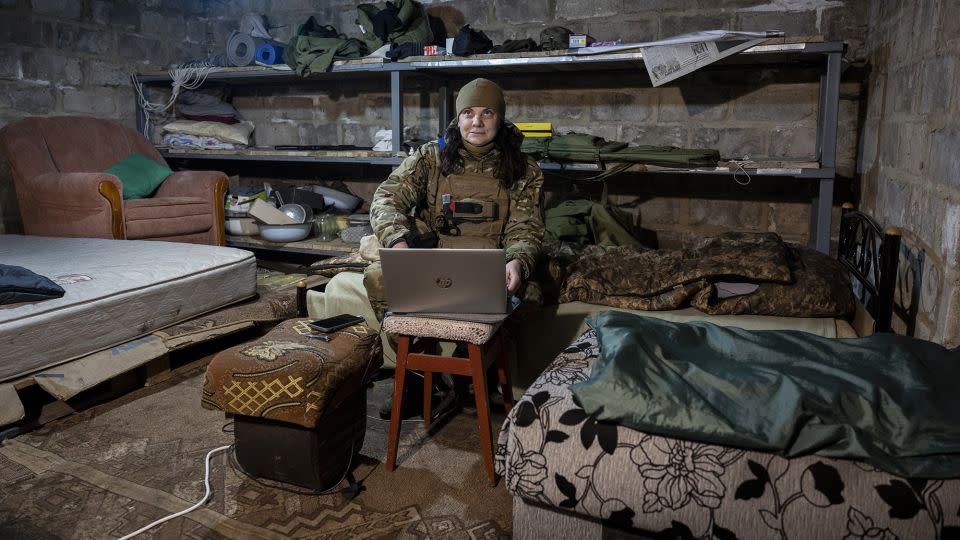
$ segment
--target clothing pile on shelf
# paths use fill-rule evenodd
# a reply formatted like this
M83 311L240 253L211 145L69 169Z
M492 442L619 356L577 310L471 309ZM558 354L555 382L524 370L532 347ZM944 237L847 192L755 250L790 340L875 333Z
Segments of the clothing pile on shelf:
M404 126L401 146L401 150L405 152L412 152L417 148L429 140L420 137L419 131L416 126L409 126ZM393 131L390 129L379 129L374 136L374 144L372 151L392 151L392 135Z
M217 95L196 91L184 91L178 97L176 109L179 119L163 125L163 144L173 147L181 147L207 149L235 149L248 147L254 126L252 122L242 120L241 114L230 104Z

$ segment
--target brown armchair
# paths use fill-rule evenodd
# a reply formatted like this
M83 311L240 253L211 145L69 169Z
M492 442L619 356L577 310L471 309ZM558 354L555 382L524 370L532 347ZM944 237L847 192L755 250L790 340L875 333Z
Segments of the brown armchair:
M34 117L21 120L0 130L0 150L9 162L25 231L27 235L160 240L219 245L225 243L223 209L227 180L223 173L214 171L179 171L169 176L150 198L122 200L122 183L117 177L101 171L115 164L131 153L139 152L162 164L167 164L150 142L137 132L114 121L87 117Z

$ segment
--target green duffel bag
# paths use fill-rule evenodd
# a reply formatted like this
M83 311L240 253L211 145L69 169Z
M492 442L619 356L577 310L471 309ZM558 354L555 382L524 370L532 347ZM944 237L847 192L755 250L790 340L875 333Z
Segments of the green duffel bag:
M522 143L522 151L531 155L540 160L598 163L614 162L627 163L639 163L670 167L715 167L719 159L719 151L711 149L686 149L669 146L652 146L648 145L630 146L623 142L607 141L600 137L576 133L544 138L525 138Z
M362 39L371 52L388 43L420 43L425 45L434 42L434 37L426 11L421 4L413 0L398 0L392 3L394 9L378 4L358 4L356 23L359 27L362 34ZM400 25L389 29L385 35L378 35L374 21L379 17L393 18L389 13L382 15L380 13L390 11L400 21Z
M564 201L558 205L545 211L545 230L547 237L579 245L594 244L604 246L638 245L639 241L622 225L628 218L622 215L619 220L616 215L619 211L607 208L602 204L589 200L579 199Z

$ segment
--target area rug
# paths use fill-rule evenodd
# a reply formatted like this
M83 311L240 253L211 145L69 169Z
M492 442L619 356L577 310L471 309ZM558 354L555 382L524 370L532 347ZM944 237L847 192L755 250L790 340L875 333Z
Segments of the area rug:
M199 402L203 371L202 367L175 377L4 442L0 447L0 538L119 538L159 518L188 507L203 497L203 462L208 450L233 442L230 421L220 412L201 409ZM354 472L363 489L351 500L338 493L321 496L303 495L247 477L233 468L226 453L213 456L210 479L215 493L205 506L141 534L140 538L504 538L510 535L511 499L503 485L489 486L478 450L480 444L475 415L455 411L433 425L428 435L418 420L404 421L397 469L391 474L384 465L388 423L376 417L379 401L390 393L390 383L380 381L368 394L368 424L364 445L355 461ZM494 414L494 438L504 417Z

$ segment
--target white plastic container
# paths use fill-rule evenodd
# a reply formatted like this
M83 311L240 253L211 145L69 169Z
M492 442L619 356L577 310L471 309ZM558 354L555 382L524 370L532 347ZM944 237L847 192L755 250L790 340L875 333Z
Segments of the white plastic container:
M312 221L311 222L299 224L277 225L259 224L260 233L260 237L265 240L273 242L293 242L302 240L309 235L314 225Z
M257 221L254 218L242 217L240 218L227 218L225 221L225 232L230 235L243 236L255 235L259 233L259 229Z

